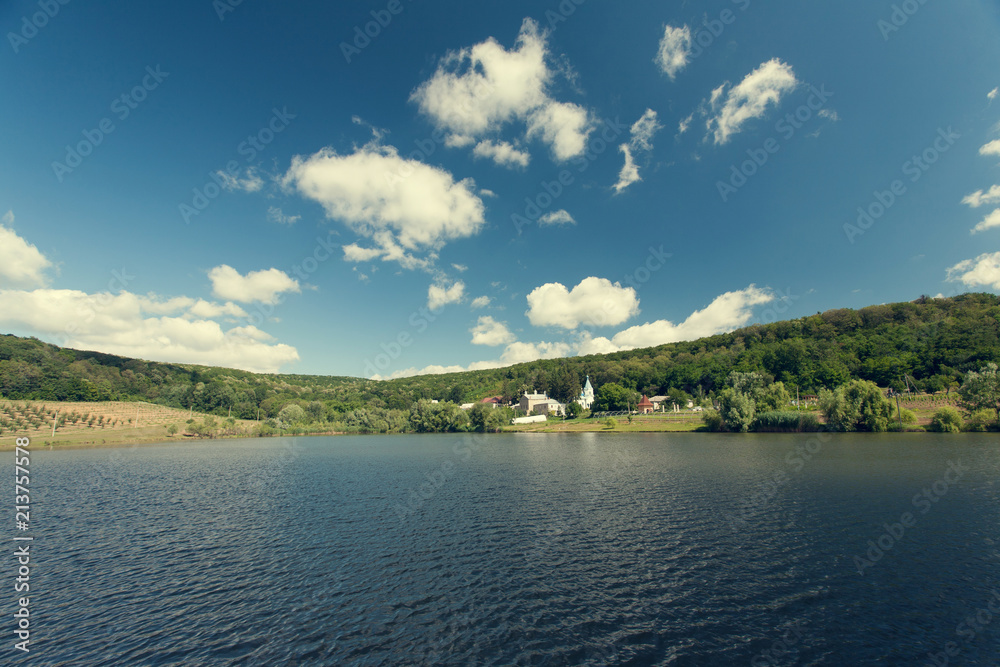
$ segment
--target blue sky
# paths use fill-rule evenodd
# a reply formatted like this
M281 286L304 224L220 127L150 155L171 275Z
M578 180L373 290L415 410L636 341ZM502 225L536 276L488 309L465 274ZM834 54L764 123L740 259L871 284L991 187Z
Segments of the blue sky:
M815 3L726 0L681 3L569 0L529 3L180 1L158 5L38 0L2 4L0 57L0 330L69 346L157 360L230 366L260 371L387 377L650 346L828 310L1000 287L1000 7L980 0Z

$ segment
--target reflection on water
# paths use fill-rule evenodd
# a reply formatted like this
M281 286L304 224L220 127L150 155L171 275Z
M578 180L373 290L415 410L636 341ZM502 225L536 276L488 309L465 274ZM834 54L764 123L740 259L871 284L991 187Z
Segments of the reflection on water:
M951 664L1000 665L1000 623L959 626L1000 591L998 444L996 436L800 436L759 436L582 434L578 435L349 437L198 443L126 450L40 451L33 457L37 563L32 612L38 615L32 664L269 665L486 664L602 665L607 664L924 664L948 647L959 652ZM933 490L955 461L968 469L942 493ZM916 501L927 487L936 497L924 513ZM877 561L865 554L883 538ZM914 523L896 529L907 511ZM872 563L859 572L857 557Z

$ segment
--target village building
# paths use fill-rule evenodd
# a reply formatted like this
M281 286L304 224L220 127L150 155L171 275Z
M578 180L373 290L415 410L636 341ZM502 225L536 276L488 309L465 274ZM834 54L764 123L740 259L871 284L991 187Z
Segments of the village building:
M585 384L577 401L583 409L588 410L590 409L594 401L594 389L590 381L589 375L587 375Z
M637 411L642 414L652 414L655 408L653 404L647 396L643 395L641 400L637 406Z
M548 397L544 392L540 394L526 394L520 399L519 407L526 415L530 415L534 413L543 414L553 414L561 416L565 416L565 405L555 400Z
M654 411L665 411L666 407L665 404L671 401L668 396L662 396L658 395L650 398L650 402L654 405Z

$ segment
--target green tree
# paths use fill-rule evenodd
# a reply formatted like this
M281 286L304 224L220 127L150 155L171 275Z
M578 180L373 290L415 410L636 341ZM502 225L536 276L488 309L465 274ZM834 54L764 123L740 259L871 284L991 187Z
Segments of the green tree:
M756 408L755 401L749 396L732 388L726 388L720 397L720 407L719 412L728 430L736 432L747 432L753 423L756 415Z
M574 401L567 405L566 410L566 414L569 419L575 419L579 417L584 411L581 405L578 402Z
M835 430L881 432L887 431L894 412L893 406L878 386L868 380L854 380L847 385L839 387L834 391L822 391L819 398L820 408L827 420L828 425Z
M278 414L278 418L284 426L292 426L304 423L307 419L307 412L297 404L289 404L282 408Z
M996 422L1000 423L1000 376L997 364L989 363L978 372L971 371L967 373L961 387L958 392L960 406L970 415L979 410L991 410L996 414Z
M610 411L623 411L627 410L636 403L633 399L633 392L614 382L610 382L600 386L595 393L595 399L592 408L595 412Z
M323 403L319 401L312 401L306 406L305 411L308 416L310 422L318 422L322 421L325 415L325 407Z
M618 423L616 419L612 417L608 417L602 421L602 423L606 429L615 429Z
M772 384L762 389L759 397L756 402L756 409L760 412L780 411L785 409L791 401L791 397L789 393L786 389L784 383L779 381Z

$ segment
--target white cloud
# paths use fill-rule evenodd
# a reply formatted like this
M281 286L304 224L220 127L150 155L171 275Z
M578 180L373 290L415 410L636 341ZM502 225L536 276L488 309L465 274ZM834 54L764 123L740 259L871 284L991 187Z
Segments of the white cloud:
M562 161L584 154L589 135L593 129L593 124L584 108L572 103L551 102L542 108L532 113L529 119L527 137L531 138L540 134L544 141L550 145L557 160Z
M618 180L614 187L616 194L620 194L625 188L634 183L642 180L639 174L638 167L634 159L634 153L638 151L649 152L652 148L652 138L662 127L657 120L657 113L651 109L647 109L637 122L632 125L630 142L619 147L625 158L623 166L619 174Z
M583 152L592 124L587 111L576 105L558 102L549 97L548 88L556 73L548 65L546 36L533 19L525 18L513 50L507 50L492 37L474 46L450 53L442 58L433 76L418 87L411 96L422 112L448 133L445 142L448 147L469 146L486 133L498 131L509 122L529 122L527 137L539 135L550 144L557 160L566 160Z
M969 205L970 207L977 208L984 205L1000 203L1000 185L994 185L987 191L979 190L963 198L961 203Z
M633 158L629 144L622 144L619 149L625 156L625 162L619 174L618 180L614 186L617 195L630 185L641 180L638 170Z
M282 182L287 186L293 186L304 196L321 204L330 218L340 220L357 233L374 241L378 253L368 250L366 260L379 255L385 261L398 261L406 268L424 268L436 258L436 252L449 240L469 237L479 232L485 223L483 202L475 193L475 185L469 180L456 182L448 171L398 156L396 148L371 143L348 155L339 155L330 149L324 149L309 157L296 156ZM361 248L355 245L353 250L345 249L345 255L350 258L359 256ZM428 253L426 259L414 257L417 252Z
M381 257L385 254L384 250L376 248L365 248L354 243L346 245L342 246L344 256L346 261L355 262L361 262L368 261L375 258Z
M576 224L575 219L565 210L560 209L546 213L539 218L538 223L541 226L557 225L572 224Z
M987 95L988 100L991 102L1000 94L1000 86L990 91Z
M1000 252L980 254L977 258L963 261L947 269L947 280L951 282L961 282L969 287L986 286L996 290L1000 290Z
M996 209L988 215L979 223L973 228L971 233L975 234L993 228L1000 227L1000 209Z
M507 346L499 359L493 360L473 362L467 366L455 365L448 366L436 365L430 365L420 369L413 367L396 371L386 376L376 375L370 378L376 380L385 380L423 375L452 373L500 368L541 359L563 358L571 355L573 350L570 344L562 342L540 342L536 343L514 342Z
M607 353L617 351L656 346L668 343L692 340L733 330L747 324L751 319L754 306L774 301L771 291L751 286L746 289L723 294L702 310L694 312L682 323L678 325L666 320L660 320L632 327L620 332L610 339L601 337L597 338L583 337L579 354Z
M202 319L212 319L224 316L234 318L244 318L249 316L240 306L228 301L224 304L218 304L199 299L187 310L191 316Z
M301 216L296 215L292 216L285 215L280 208L271 206L268 210L267 217L269 221L281 224L291 225L301 219Z
M0 285L19 286L42 286L48 283L47 271L52 267L52 263L33 245L24 240L11 229L14 223L14 214L9 210L1 219L3 224L0 224Z
M471 342L476 345L497 346L512 343L516 338L512 332L508 329L505 323L494 320L491 316L481 316L478 320L477 325L469 331L473 334Z
M471 303L471 309L475 310L487 307L490 305L491 301L490 297L486 296L481 296L474 299Z
M633 287L624 288L606 279L588 276L570 291L561 283L548 283L536 288L527 296L529 321L536 326L554 326L572 330L581 325L596 326L612 326L624 322L639 312L639 302Z
M278 302L282 293L289 292L300 293L299 283L277 268L249 272L245 277L229 265L221 265L210 270L208 275L212 283L213 294L220 298L243 303L260 302L266 304L274 304Z
M840 118L838 113L834 110L824 108L818 112L818 116L829 120L832 122L839 122Z
M234 175L222 170L217 171L216 174L223 188L230 191L256 192L262 189L264 182L253 167L248 167L245 178L240 178L239 175Z
M465 291L465 284L461 281L457 281L449 287L445 287L442 283L436 283L429 286L428 293L428 308L431 310L437 310L448 304L460 302L463 299Z
M523 168L527 167L530 161L530 154L519 150L507 141L495 142L489 140L485 140L478 143L473 151L473 155L478 158L488 158L494 161L497 165L507 167L519 167Z
M683 134L687 132L694 118L694 112L688 116L680 121L678 125L678 136Z
M982 155L995 155L1000 156L1000 140L995 140L988 143L981 147L979 153Z
M452 266L455 270L461 273L463 273L467 271L469 266L460 264L454 263L453 262Z
M203 364L238 368L256 372L277 372L282 366L299 359L296 349L286 344L273 344L271 336L251 326L238 327L226 330L214 321L184 317L150 317L146 304L168 308L191 300L184 297L165 301L150 295L143 297L126 292L116 294L89 294L75 290L38 289L33 291L0 290L0 328L24 328L51 342L63 346L156 361Z
M659 43L658 51L654 61L664 73L674 80L676 76L688 63L692 45L692 36L690 28L686 25L679 28L667 25L664 30L664 34Z
M747 121L762 117L770 106L777 106L784 95L796 87L798 82L791 67L776 58L762 64L755 70L746 76L740 84L728 90L728 81L713 91L710 102L712 113L706 124L717 145L727 144L731 136L738 133Z
M493 198L498 197L494 191L484 188L479 190L479 195L482 197Z
M647 109L641 117L631 127L631 145L634 149L648 151L652 150L652 138L663 126L659 124L657 112L651 109Z

